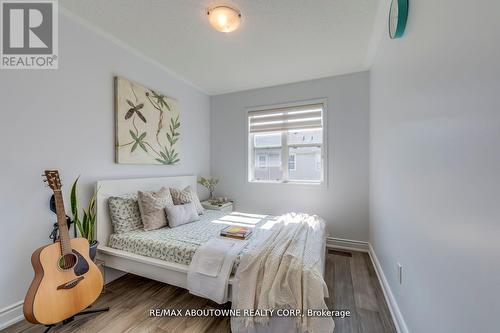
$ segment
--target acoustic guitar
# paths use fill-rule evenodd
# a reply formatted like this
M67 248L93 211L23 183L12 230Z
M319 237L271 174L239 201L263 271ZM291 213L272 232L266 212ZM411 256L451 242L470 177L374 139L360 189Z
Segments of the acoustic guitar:
M55 243L37 249L32 255L31 260L35 275L25 299L23 309L25 318L31 323L49 325L60 322L76 314L91 305L99 296L103 287L103 280L101 272L89 257L89 242L84 238L70 238L67 225L59 175L57 170L47 170L45 174L45 180L54 193L59 234L59 238Z

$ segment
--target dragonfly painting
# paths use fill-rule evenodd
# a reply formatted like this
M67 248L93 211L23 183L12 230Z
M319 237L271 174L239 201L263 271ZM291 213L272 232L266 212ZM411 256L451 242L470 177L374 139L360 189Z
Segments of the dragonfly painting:
M115 77L116 133L116 162L120 164L154 164L173 165L180 162L179 152L180 126L180 113L177 101L155 90L147 88L141 85L121 77Z

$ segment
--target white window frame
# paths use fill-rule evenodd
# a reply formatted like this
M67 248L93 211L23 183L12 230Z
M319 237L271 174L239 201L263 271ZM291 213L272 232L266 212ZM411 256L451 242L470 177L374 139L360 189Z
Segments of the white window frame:
M245 140L246 152L245 156L246 170L246 179L248 183L263 184L281 184L304 185L308 185L328 187L328 102L327 98L317 98L319 99L306 100L294 102L261 106L246 108L245 117ZM288 158L289 154L288 137L286 131L282 131L282 157L283 175L284 180L280 181L272 180L258 180L252 179L255 163L255 154L253 154L253 144L254 140L249 133L249 126L248 113L255 111L263 111L272 109L298 107L312 104L323 104L322 120L323 126L322 125L321 163L322 167L321 172L321 180L317 182L315 181L305 181L289 180L288 167Z
M322 164L320 160L319 163L318 163L319 162L315 160L315 166L316 170L320 169L318 168L318 164L320 165Z
M264 154L258 154L257 167L260 168L267 168L269 164L268 161L268 155ZM264 161L265 166L262 166L261 164L260 157L265 157L265 163Z
M291 153L293 154L289 154L288 166L288 170L291 171L296 171L297 167L296 165L297 161L296 157L296 153ZM293 168L290 168L290 157L293 157Z

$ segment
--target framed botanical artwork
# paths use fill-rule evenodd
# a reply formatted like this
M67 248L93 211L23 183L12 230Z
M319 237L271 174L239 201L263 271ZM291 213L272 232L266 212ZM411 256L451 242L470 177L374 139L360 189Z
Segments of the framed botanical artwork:
M116 157L116 162L120 164L156 164L173 165L180 162L179 148L180 130L180 110L176 100L161 93L121 77L115 77Z

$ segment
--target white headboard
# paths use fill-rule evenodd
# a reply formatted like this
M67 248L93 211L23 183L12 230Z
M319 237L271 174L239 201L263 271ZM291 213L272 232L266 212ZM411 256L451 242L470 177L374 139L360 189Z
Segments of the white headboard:
M196 176L174 176L172 177L146 178L129 179L107 180L98 181L97 184L98 191L96 201L97 218L96 225L97 223L96 237L101 246L107 246L109 236L113 231L110 218L107 200L108 197L132 193L139 191L158 191L162 186L171 187L183 188L187 186L192 186L195 190L197 185Z

